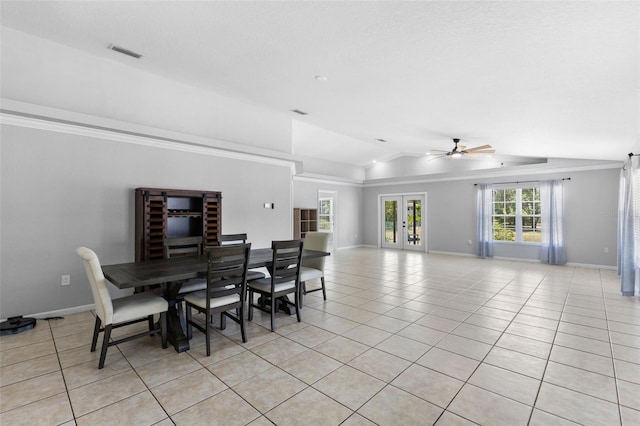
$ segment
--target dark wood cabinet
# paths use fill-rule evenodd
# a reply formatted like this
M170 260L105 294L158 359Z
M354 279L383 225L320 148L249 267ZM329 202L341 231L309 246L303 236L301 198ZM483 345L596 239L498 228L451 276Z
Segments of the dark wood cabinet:
M306 232L317 231L318 229L318 224L317 209L293 208L293 223L294 227L293 232L293 238L296 239L305 238Z
M221 192L209 191L181 190L150 188L135 188L135 247L136 261L165 258L164 237L179 237L202 236L204 246L217 245L217 236L221 229L222 210L221 206L222 196Z

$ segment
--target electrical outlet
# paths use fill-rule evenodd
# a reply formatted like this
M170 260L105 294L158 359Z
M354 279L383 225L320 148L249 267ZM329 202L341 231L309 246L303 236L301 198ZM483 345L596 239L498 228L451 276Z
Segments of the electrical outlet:
M472 245L472 240L468 240L468 245Z
M70 275L62 275L61 280L61 284L62 286L66 286L70 285Z
M609 253L609 248L607 247L604 248L604 253L607 254Z

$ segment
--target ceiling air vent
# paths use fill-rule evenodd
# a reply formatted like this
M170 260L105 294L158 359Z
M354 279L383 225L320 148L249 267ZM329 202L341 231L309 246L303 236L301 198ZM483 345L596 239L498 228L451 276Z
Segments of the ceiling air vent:
M300 115L307 115L309 114L305 112L297 109L295 109L291 110L291 111Z
M143 55L127 49L111 44L108 47L109 49L123 54L137 59L141 58Z

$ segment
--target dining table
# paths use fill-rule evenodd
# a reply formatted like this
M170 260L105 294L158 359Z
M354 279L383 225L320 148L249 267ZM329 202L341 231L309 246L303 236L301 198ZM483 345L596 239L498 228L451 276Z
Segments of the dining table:
M208 266L208 256L204 254L197 256L187 256L122 263L101 266L104 277L119 289L142 288L153 285L160 285L163 297L169 302L169 308L167 314L167 334L168 340L178 353L189 349L189 341L183 330L182 323L176 304L181 286L187 280L206 277ZM264 267L270 268L273 258L273 250L269 248L251 249L248 264L249 269ZM329 256L329 252L303 249L302 259Z

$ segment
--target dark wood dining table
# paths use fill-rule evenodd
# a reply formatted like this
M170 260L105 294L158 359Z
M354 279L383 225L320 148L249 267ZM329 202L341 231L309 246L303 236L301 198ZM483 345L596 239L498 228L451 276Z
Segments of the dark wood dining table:
M169 302L170 307L167 315L168 325L168 339L178 353L189 349L189 342L183 330L175 302L181 286L184 281L195 278L201 278L206 276L208 264L208 258L205 254L198 256L187 256L108 265L102 265L104 277L120 289L134 288L160 284L162 289L163 295ZM251 249L248 268L270 267L274 252L269 248ZM328 252L309 250L303 250L302 259L329 256Z

